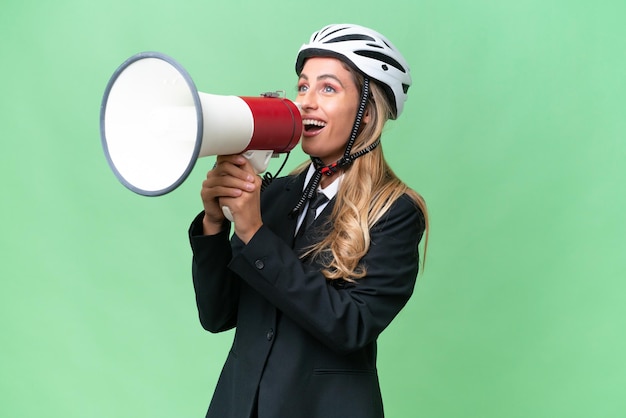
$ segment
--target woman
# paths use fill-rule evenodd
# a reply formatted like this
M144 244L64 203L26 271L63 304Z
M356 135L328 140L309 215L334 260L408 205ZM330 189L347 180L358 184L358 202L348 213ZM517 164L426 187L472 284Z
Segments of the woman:
M376 366L376 339L405 305L413 291L419 264L418 246L428 224L424 201L397 178L385 161L379 139L386 120L400 115L411 80L406 62L389 41L373 30L355 25L330 25L313 34L309 42L300 49L296 62L299 104L305 126L301 146L312 159L290 175L277 179L261 194L261 181L245 158L239 155L219 156L215 167L208 174L201 191L204 209L189 228L193 257L193 278L200 320L204 328L215 333L236 327L235 336L206 417L305 417L318 418L340 417L371 418L384 416ZM316 210L317 218L307 227L306 212L319 192L328 198ZM221 206L228 206L234 219L234 233L229 241L231 225L222 212Z

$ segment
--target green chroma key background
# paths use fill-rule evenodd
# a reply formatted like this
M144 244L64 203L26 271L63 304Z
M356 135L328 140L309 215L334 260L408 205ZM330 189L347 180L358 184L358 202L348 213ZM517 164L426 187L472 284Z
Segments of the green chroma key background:
M386 156L399 175L428 200L432 230L425 271L408 306L380 338L380 378L388 417L466 418L623 417L626 410L626 225L624 221L626 137L626 3L620 0L522 0L511 2L444 0L266 2L180 0L176 2L113 0L107 2L7 0L0 14L0 120L2 199L0 285L0 417L117 418L203 416L233 335L208 335L198 324L191 279L187 226L201 207L199 188L213 157L199 160L189 179L176 191L158 198L139 197L123 187L108 168L99 139L99 109L105 86L117 66L134 53L153 49L171 55L187 69L200 91L223 95L254 96L266 91L284 90L295 99L294 58L311 33L328 23L354 22L373 27L388 36L410 61L414 83L402 118L388 125L383 140ZM305 159L298 147L289 160L288 170ZM269 170L274 173L281 160L274 160Z

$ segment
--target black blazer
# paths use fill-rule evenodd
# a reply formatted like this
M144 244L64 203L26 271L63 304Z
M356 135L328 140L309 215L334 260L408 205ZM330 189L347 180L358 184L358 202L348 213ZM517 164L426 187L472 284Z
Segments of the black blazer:
M367 267L367 276L356 283L326 281L315 261L301 262L292 246L296 220L288 216L302 194L305 173L298 176L276 179L261 195L263 225L246 246L234 235L229 245L230 228L215 236L201 236L203 213L195 219L189 231L193 254L192 271L200 322L207 331L218 332L236 327L233 344L221 374L206 416L213 418L245 418L253 416L257 410L259 418L378 418L384 416L376 366L376 339L405 305L413 291L418 270L418 245L424 230L424 215L408 196L402 196L371 231L371 247L363 261ZM328 218L334 203L333 199L312 225L318 225Z

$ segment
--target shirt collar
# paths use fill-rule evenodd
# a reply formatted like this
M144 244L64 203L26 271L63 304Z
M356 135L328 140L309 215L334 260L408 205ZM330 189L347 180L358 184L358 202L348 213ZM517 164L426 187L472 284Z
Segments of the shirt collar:
M343 173L339 174L334 174L339 177L325 188L318 187L317 193L321 192L327 197L329 201L336 196L344 175ZM305 179L304 183L305 187L315 172L315 168L312 162L309 166Z

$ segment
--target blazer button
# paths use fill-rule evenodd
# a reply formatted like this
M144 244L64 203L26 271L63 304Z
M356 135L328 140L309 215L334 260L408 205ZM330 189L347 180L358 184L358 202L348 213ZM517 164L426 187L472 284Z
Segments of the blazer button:
M264 264L262 260L256 260L255 263L254 262L256 268L260 270L264 268Z
M273 329L269 329L266 334L266 337L268 341L271 341L273 339L274 335L274 331Z

